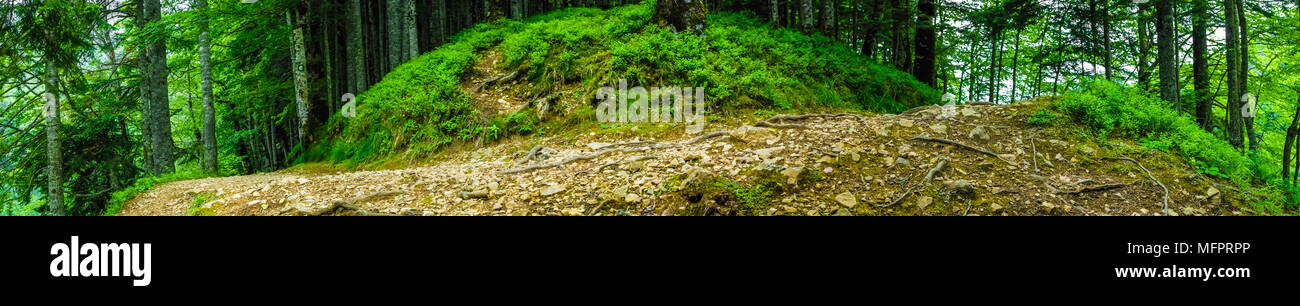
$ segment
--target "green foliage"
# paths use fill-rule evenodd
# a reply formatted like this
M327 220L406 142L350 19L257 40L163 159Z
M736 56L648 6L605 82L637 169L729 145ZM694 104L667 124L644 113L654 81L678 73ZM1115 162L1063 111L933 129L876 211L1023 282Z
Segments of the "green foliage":
M1050 111L1045 110L1032 113L1026 121L1028 124L1036 126L1044 126L1050 124L1057 118L1057 114Z
M1143 145L1158 150L1167 150L1175 146L1179 153L1201 172L1210 175L1238 179L1247 178L1250 174L1244 166L1245 162L1240 153L1225 141L1205 132L1188 117L1181 116L1162 101L1136 89L1106 82L1097 82L1082 91L1068 93L1054 104L1058 110L1083 124L1096 130L1102 139L1112 136L1148 139ZM1172 143L1173 138L1180 141Z
M627 79L631 86L685 86L706 87L708 104L724 108L787 109L802 107L839 107L887 112L897 112L938 101L938 92L912 78L909 74L876 64L848 47L819 36L807 36L791 30L774 30L751 16L722 12L710 16L710 27L704 37L677 33L649 24L653 6L648 3L604 10L589 8L565 9L520 20L503 20L460 32L450 43L398 67L358 98L357 117L347 120L332 118L322 133L327 142L307 150L305 161L327 159L339 162L359 163L376 161L393 155L411 152L426 154L457 141L468 141L476 137L493 140L512 135L540 133L538 115L528 110L483 120L460 85L474 64L490 49L498 50L503 60L497 68L522 72L527 81L540 90L564 84L582 84L573 100L582 101L602 86L616 86L619 79Z

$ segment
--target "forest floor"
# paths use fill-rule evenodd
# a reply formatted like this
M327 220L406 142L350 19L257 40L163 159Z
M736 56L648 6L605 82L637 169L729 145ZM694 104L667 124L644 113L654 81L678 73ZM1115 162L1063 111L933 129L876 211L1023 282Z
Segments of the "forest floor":
M1048 109L1052 98L1041 98L1008 105L929 106L897 115L855 114L815 115L736 115L710 123L701 133L687 134L683 126L625 127L555 133L545 136L513 137L481 148L449 150L423 166L389 170L341 171L327 165L306 165L272 173L173 182L161 185L127 202L119 215L969 215L1166 215L1177 215L1250 215L1255 213L1233 195L1239 193L1228 182L1197 173L1180 157L1117 139L1103 145L1066 117L1040 127L1025 123L1030 113Z

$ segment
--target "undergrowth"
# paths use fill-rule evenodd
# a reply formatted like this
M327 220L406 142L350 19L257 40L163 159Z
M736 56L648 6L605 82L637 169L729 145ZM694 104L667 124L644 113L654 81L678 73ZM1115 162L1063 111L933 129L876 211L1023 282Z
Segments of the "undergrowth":
M539 95L566 85L579 87L568 99L584 104L599 87L616 86L619 79L626 79L631 86L666 86L705 87L711 112L721 109L764 109L839 108L894 113L938 101L938 92L900 71L880 65L846 46L819 35L810 36L786 29L775 29L751 15L722 12L712 13L704 36L677 33L650 24L653 1L603 10L592 8L570 8L519 20L505 20L477 25L454 36L449 43L399 66L358 98L357 117L346 119L336 115L329 120L317 144L305 151L300 161L327 161L348 164L376 163L400 154L425 157L455 142L492 141L512 135L528 135L539 132L537 114L517 113L483 119L460 85L486 50L497 48L503 59L496 69L523 73L523 84ZM591 113L579 111L574 116ZM594 117L578 119L593 121Z

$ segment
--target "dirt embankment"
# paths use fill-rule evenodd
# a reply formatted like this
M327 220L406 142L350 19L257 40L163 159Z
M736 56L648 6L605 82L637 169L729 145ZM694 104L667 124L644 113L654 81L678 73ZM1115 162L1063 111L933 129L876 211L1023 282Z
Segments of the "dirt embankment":
M128 202L120 215L173 215L196 214L237 215L834 215L1164 215L1166 188L1169 215L1232 215L1252 213L1231 197L1232 189L1199 174L1178 157L1127 143L1098 144L1082 129L1062 119L1041 128L1024 123L1028 113L1046 108L1045 99L1004 106L983 105L921 108L901 115L845 115L777 116L757 123L711 123L705 131L688 136L682 127L643 133L598 131L540 138L514 139L473 151L450 153L429 165L407 169L345 172L294 169L273 173L166 183Z

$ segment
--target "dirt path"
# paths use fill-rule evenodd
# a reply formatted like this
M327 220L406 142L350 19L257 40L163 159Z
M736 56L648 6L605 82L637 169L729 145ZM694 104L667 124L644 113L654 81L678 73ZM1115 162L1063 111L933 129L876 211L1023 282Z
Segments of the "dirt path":
M1163 190L1134 164L1105 158L1124 155L1143 163L1169 190L1169 213L1175 215L1242 215L1243 205L1225 199L1215 181L1193 171L1180 158L1127 143L1099 144L1064 119L1045 128L1026 125L1026 114L1046 107L1046 101L1030 101L1009 106L928 107L900 115L818 117L784 121L766 128L742 124L710 124L705 132L690 136L679 130L658 134L659 139L641 139L635 134L593 132L576 136L530 139L536 143L505 143L454 154L431 165L401 170L311 173L290 171L234 177L201 179L164 184L128 202L120 215L167 215L202 214L232 215L375 214L422 215L1029 215L1163 215ZM526 167L556 164L566 160L576 160L559 166L513 173ZM920 139L916 136L956 142L971 148ZM540 145L532 160L524 150ZM195 205L196 194L212 201ZM323 212L337 203L351 204Z

